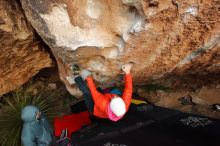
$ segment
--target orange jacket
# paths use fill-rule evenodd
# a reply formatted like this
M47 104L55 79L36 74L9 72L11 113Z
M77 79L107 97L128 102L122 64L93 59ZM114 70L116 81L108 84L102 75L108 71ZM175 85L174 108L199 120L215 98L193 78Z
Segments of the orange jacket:
M94 105L94 112L93 114L98 117L103 118L108 118L108 110L107 112L108 106L111 100L115 95L116 94L106 93L108 94L103 94L97 91L96 87L92 78L93 77L87 77L87 80L86 78L92 97L93 97ZM131 74L126 74L124 78L125 80L125 88L123 93L122 98L125 103L126 107L126 110L127 112L130 105L132 96L132 79Z

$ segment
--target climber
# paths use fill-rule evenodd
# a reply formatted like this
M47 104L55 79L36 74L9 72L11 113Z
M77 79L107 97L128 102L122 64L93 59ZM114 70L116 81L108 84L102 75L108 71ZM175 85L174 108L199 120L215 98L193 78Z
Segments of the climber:
M97 90L90 73L88 70L82 70L80 73L79 69L80 70L78 66L76 65L75 64L72 68L73 72L73 77L67 77L67 80L71 83L73 83L73 79L77 85L82 92L89 112L95 116L101 118L108 118L113 121L117 121L121 119L125 114L128 110L131 102L132 94L132 78L130 72L133 63L128 63L123 66L122 69L125 74L124 78L125 80L125 88L123 93L121 97L113 92L114 93L105 93L103 94ZM86 80L88 84L86 84L84 80Z
M21 118L23 121L23 125L21 139L23 146L48 146L52 145L53 137L53 132L52 128L49 124L46 118L43 113L41 113L39 109L35 106L31 105L28 105L24 107L21 112Z

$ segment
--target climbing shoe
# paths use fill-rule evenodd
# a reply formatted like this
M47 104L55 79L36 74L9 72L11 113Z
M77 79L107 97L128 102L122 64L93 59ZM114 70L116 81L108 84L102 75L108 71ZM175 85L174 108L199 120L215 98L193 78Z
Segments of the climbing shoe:
M79 75L80 71L80 69L78 65L77 64L73 64L75 65L72 65L71 70L74 76L77 75Z

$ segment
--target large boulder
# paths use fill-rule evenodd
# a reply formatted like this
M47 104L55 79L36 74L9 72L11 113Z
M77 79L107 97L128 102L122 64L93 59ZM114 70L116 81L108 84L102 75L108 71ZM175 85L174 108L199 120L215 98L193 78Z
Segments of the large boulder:
M15 0L1 0L0 3L0 47L1 51L0 56L0 96L4 94L14 90L19 87L26 82L37 73L38 73L40 69L51 66L51 60L48 54L40 43L35 38L34 30L32 28L28 23L21 7L19 3Z
M65 84L70 92L75 90L69 85L66 79L69 72L68 63L78 63L81 67L92 71L94 77L100 86L104 86L119 83L121 79L118 75L122 64L129 62L134 62L133 75L135 84L145 84L151 82L158 82L170 85L174 84L180 77L189 80L195 79L210 79L220 72L220 15L219 13L220 1L216 0L196 1L198 0L20 0L23 8L28 19L36 30L46 43L50 46L58 64L61 79Z

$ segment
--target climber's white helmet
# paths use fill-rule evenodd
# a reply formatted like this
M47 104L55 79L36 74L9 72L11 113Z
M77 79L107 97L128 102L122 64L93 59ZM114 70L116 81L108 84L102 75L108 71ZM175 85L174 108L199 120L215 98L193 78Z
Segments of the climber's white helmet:
M110 102L110 108L113 113L117 116L119 117L124 115L126 112L126 107L124 102L122 98L120 97L115 96L115 97L112 98Z

